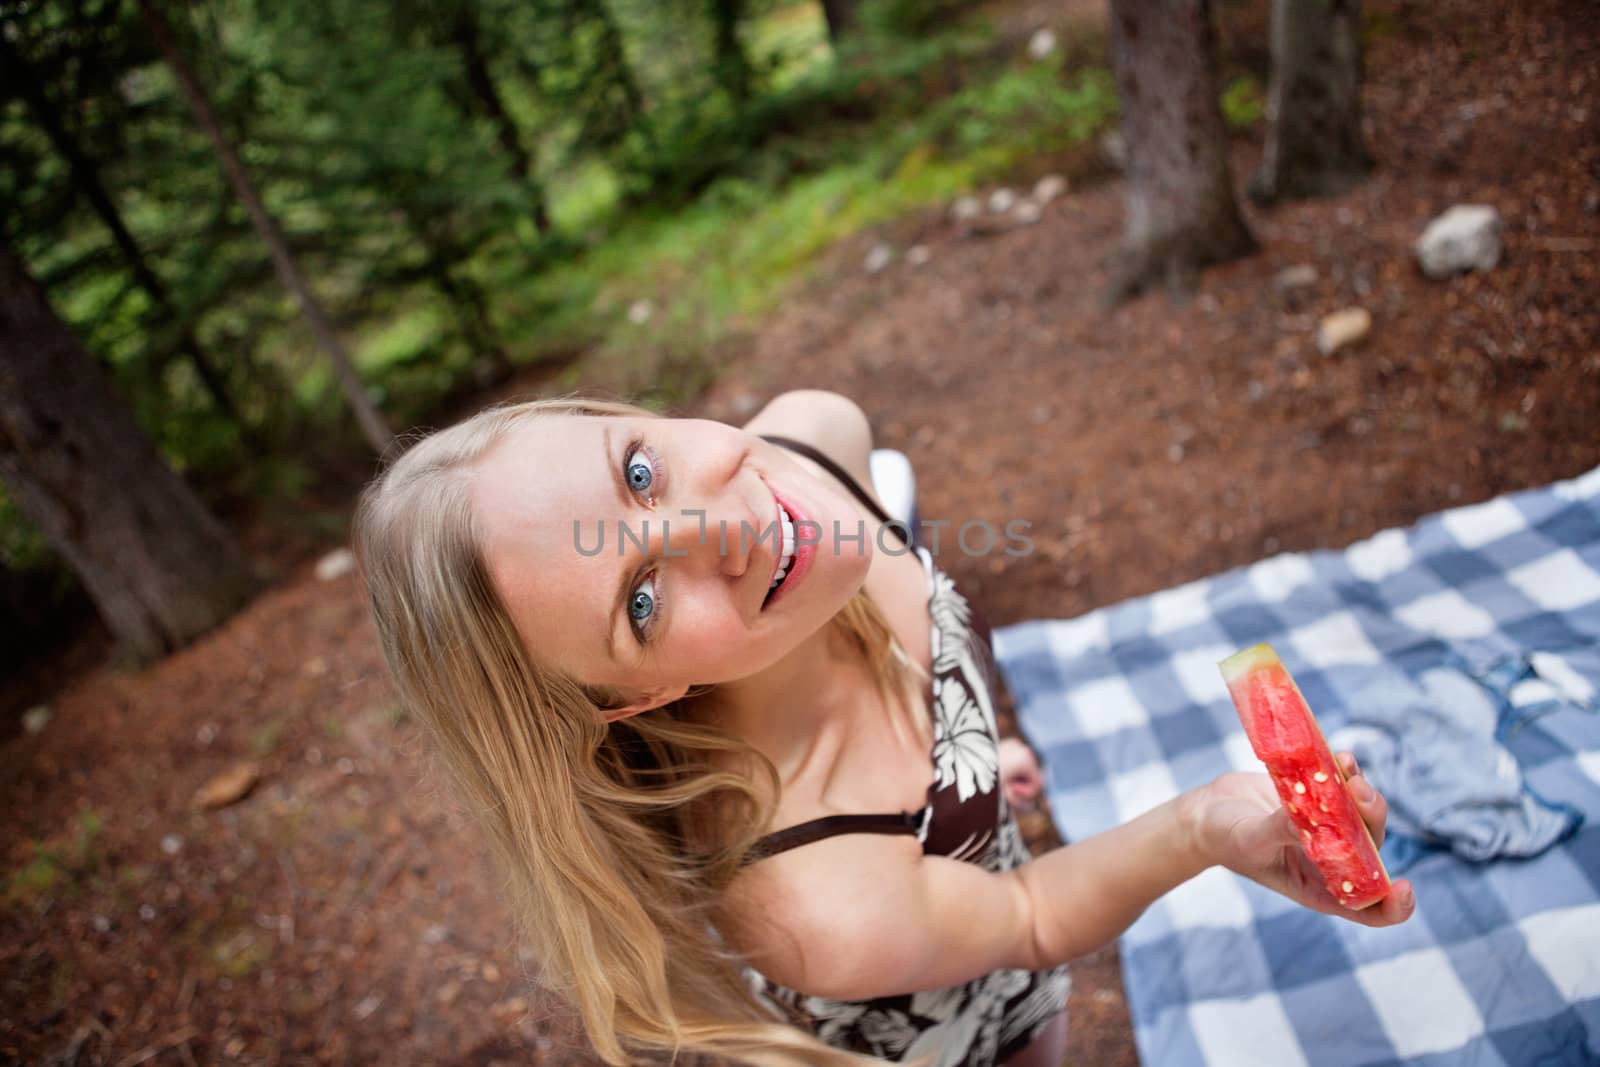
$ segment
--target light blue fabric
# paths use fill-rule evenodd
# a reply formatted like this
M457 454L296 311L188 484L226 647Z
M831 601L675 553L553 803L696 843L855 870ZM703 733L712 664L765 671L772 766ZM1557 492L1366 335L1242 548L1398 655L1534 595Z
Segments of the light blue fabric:
M1389 834L1415 840L1386 843L1385 860L1395 875L1421 858L1427 846L1443 847L1468 860L1485 861L1501 857L1524 858L1537 855L1578 828L1584 815L1570 806L1550 804L1526 789L1518 760L1495 739L1506 705L1497 702L1481 682L1456 669L1436 668L1423 672L1414 686L1388 681L1361 691L1351 700L1347 727L1329 739L1335 747L1351 749L1369 780L1387 800L1390 812Z

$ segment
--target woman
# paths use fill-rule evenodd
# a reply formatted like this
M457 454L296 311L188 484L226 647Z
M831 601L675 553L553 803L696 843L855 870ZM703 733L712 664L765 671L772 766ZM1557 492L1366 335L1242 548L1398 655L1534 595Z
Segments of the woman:
M1113 941L1159 894L1219 863L1315 909L1375 927L1405 920L1412 908L1409 883L1366 912L1347 912L1327 895L1266 775L1229 773L1111 831L1029 861L1003 796L991 698L996 681L984 628L923 546L906 546L870 491L868 422L854 403L828 392L784 393L742 427L663 417L629 405L564 398L494 408L415 444L366 490L355 535L382 646L402 696L431 734L450 777L480 821L509 879L509 900L551 987L576 1005L596 1050L611 1064L648 1051L695 1052L753 1064L1059 1064L1065 1040L1066 961ZM1351 783L1364 818L1381 841L1386 806Z

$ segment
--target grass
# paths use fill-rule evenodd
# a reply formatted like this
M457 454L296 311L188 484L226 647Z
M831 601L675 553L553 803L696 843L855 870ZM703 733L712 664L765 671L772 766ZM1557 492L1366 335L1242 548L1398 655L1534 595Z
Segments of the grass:
M80 877L93 871L99 864L100 857L95 847L97 839L104 826L103 817L93 809L84 809L79 815L65 844L53 847L41 842L33 842L33 856L5 880L4 903L27 908L36 908L49 897L73 889Z
M653 211L646 205L615 219L608 237L579 257L520 282L525 288L514 299L545 312L529 355L594 345L625 361L649 367L652 353L687 348L708 353L737 319L768 311L828 246L863 229L929 205L943 203L1007 173L1026 157L1085 142L1116 114L1115 88L1107 71L1091 67L1068 74L1047 62L1007 68L974 82L914 116L897 115L851 137L847 148L821 169L776 183L743 176L724 177L680 210ZM649 300L655 310L647 322L631 322L627 310L639 300ZM503 291L514 291L520 279L506 278Z

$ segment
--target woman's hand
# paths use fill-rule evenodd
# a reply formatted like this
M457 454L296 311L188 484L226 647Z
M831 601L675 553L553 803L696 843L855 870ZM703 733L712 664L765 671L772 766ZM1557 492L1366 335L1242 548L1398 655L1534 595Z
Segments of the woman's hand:
M1415 904L1410 880L1395 881L1391 892L1378 903L1357 911L1344 907L1327 891L1322 875L1306 853L1299 833L1266 773L1228 772L1195 792L1190 814L1191 826L1202 855L1309 908L1376 928L1401 923L1412 915ZM1335 756L1347 780L1346 787L1378 846L1382 844L1387 813L1386 802L1360 773L1352 754L1343 750Z
M1032 749L1019 739L1007 737L999 741L999 763L1000 777L1009 807L1015 811L1028 812L1033 811L1037 798L1043 789L1043 778L1040 766Z

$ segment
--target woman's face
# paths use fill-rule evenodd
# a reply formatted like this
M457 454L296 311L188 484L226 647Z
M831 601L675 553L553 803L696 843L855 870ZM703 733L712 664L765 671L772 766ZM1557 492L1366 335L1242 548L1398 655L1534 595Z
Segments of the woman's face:
M589 684L616 687L635 701L634 712L678 698L688 686L735 681L769 667L828 622L864 582L871 559L871 535L854 540L863 513L842 490L798 465L785 450L744 431L715 421L640 417L547 416L532 418L507 433L476 466L471 500L491 578L528 648L540 659ZM797 523L794 549L783 583L774 591L771 583L784 557L783 519Z

